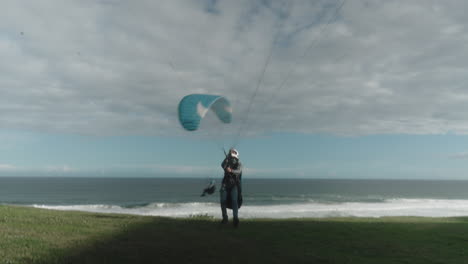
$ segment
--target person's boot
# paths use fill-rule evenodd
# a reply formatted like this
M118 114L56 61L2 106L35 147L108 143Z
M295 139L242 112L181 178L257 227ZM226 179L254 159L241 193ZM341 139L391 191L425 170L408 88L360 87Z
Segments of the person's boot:
M228 223L228 219L227 218L223 218L220 224L222 224L223 225Z
M237 218L235 218L233 222L235 228L237 228L239 225L239 219Z

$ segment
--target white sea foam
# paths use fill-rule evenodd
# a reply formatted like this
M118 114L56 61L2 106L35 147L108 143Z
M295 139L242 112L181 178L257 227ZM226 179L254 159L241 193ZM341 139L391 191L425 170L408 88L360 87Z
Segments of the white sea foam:
M383 202L377 202L373 203L365 202L324 203L312 202L305 203L259 206L261 205L243 205L239 213L242 218L276 218L333 217L343 217L347 216L358 217L408 216L442 217L461 216L468 216L468 200L430 199L390 199ZM174 217L187 217L193 215L205 215L212 216L216 218L220 218L220 206L216 203L153 203L148 205L140 207L129 208L113 205L66 205L62 206L50 205L34 205L34 207L48 209L58 210L129 214Z

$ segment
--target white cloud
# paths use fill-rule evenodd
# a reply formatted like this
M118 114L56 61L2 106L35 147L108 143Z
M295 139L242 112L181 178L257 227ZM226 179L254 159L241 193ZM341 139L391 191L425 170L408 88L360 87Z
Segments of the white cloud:
M151 169L156 172L163 172L167 173L167 172L179 174L189 174L187 175L196 174L209 174L209 173L213 174L215 171L215 167L197 166L183 166L159 165L155 165L151 167Z
M17 169L17 167L13 165L7 164L0 164L0 171L13 171Z
M66 1L8 1L0 12L0 128L102 135L129 134L148 134L171 135L181 133L177 118L177 103L185 94L202 92L227 95L234 105L234 127L238 127L246 115L246 110L271 47L275 50L250 113L245 133L281 131L349 134L409 133L413 134L468 133L468 78L468 48L465 44L468 39L468 18L464 13L468 5L463 1L396 1L347 1L334 21L334 9L339 2L281 1ZM287 78L285 85L278 87Z
M29 176L46 175L50 175L50 173L72 173L79 172L78 170L67 165L58 165L38 167L32 167L20 166L9 164L0 164L0 172L9 172L14 173L11 175L25 175ZM10 176L12 176L9 174L5 174Z
M67 165L55 165L51 166L47 166L43 169L45 172L49 172L66 173L77 172L77 169L71 167Z
M216 172L222 170L217 166L202 166L180 165L175 165L153 164L120 164L112 166L111 170L123 171L128 170L135 171L141 171L153 173L172 173L176 174L197 175L202 174L207 175L211 175Z
M218 166L210 166L188 165L175 165L153 164L121 164L113 166L111 170L122 171L128 170L133 171L143 171L141 172L160 174L162 173L167 174L167 173L174 174L182 174L187 176L202 175L208 177L222 177L223 173L222 169ZM292 174L299 177L306 175L302 168L293 167L285 168L261 168L243 167L243 173L247 175L264 176L266 175L271 176L276 176L281 174L286 175Z
M452 159L468 159L468 152L462 152L460 153L456 153L449 156Z

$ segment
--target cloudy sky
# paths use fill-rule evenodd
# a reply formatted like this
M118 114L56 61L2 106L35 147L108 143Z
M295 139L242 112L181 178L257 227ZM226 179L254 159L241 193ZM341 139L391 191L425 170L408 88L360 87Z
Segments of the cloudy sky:
M128 1L113 0L77 1L7 1L2 2L0 16L0 175L47 176L203 176L218 176L222 148L235 144L251 177L378 178L399 178L468 179L468 21L466 1L405 0L237 1L206 0ZM222 94L230 100L234 110L233 124L223 126L209 113L198 132L189 132L182 130L177 118L177 104L183 96L192 93Z

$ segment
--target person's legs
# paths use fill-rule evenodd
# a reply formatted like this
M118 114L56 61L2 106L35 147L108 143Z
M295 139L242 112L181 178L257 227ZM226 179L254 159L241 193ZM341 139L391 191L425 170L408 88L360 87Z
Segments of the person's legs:
M222 213L222 219L223 217L222 223L226 223L228 221L227 208L226 210L227 194L227 190L225 188L221 188L220 193L220 201Z
M231 190L231 194L230 192L232 203L233 217L234 221L234 225L237 226L239 222L238 215L238 191L237 186L234 186Z

